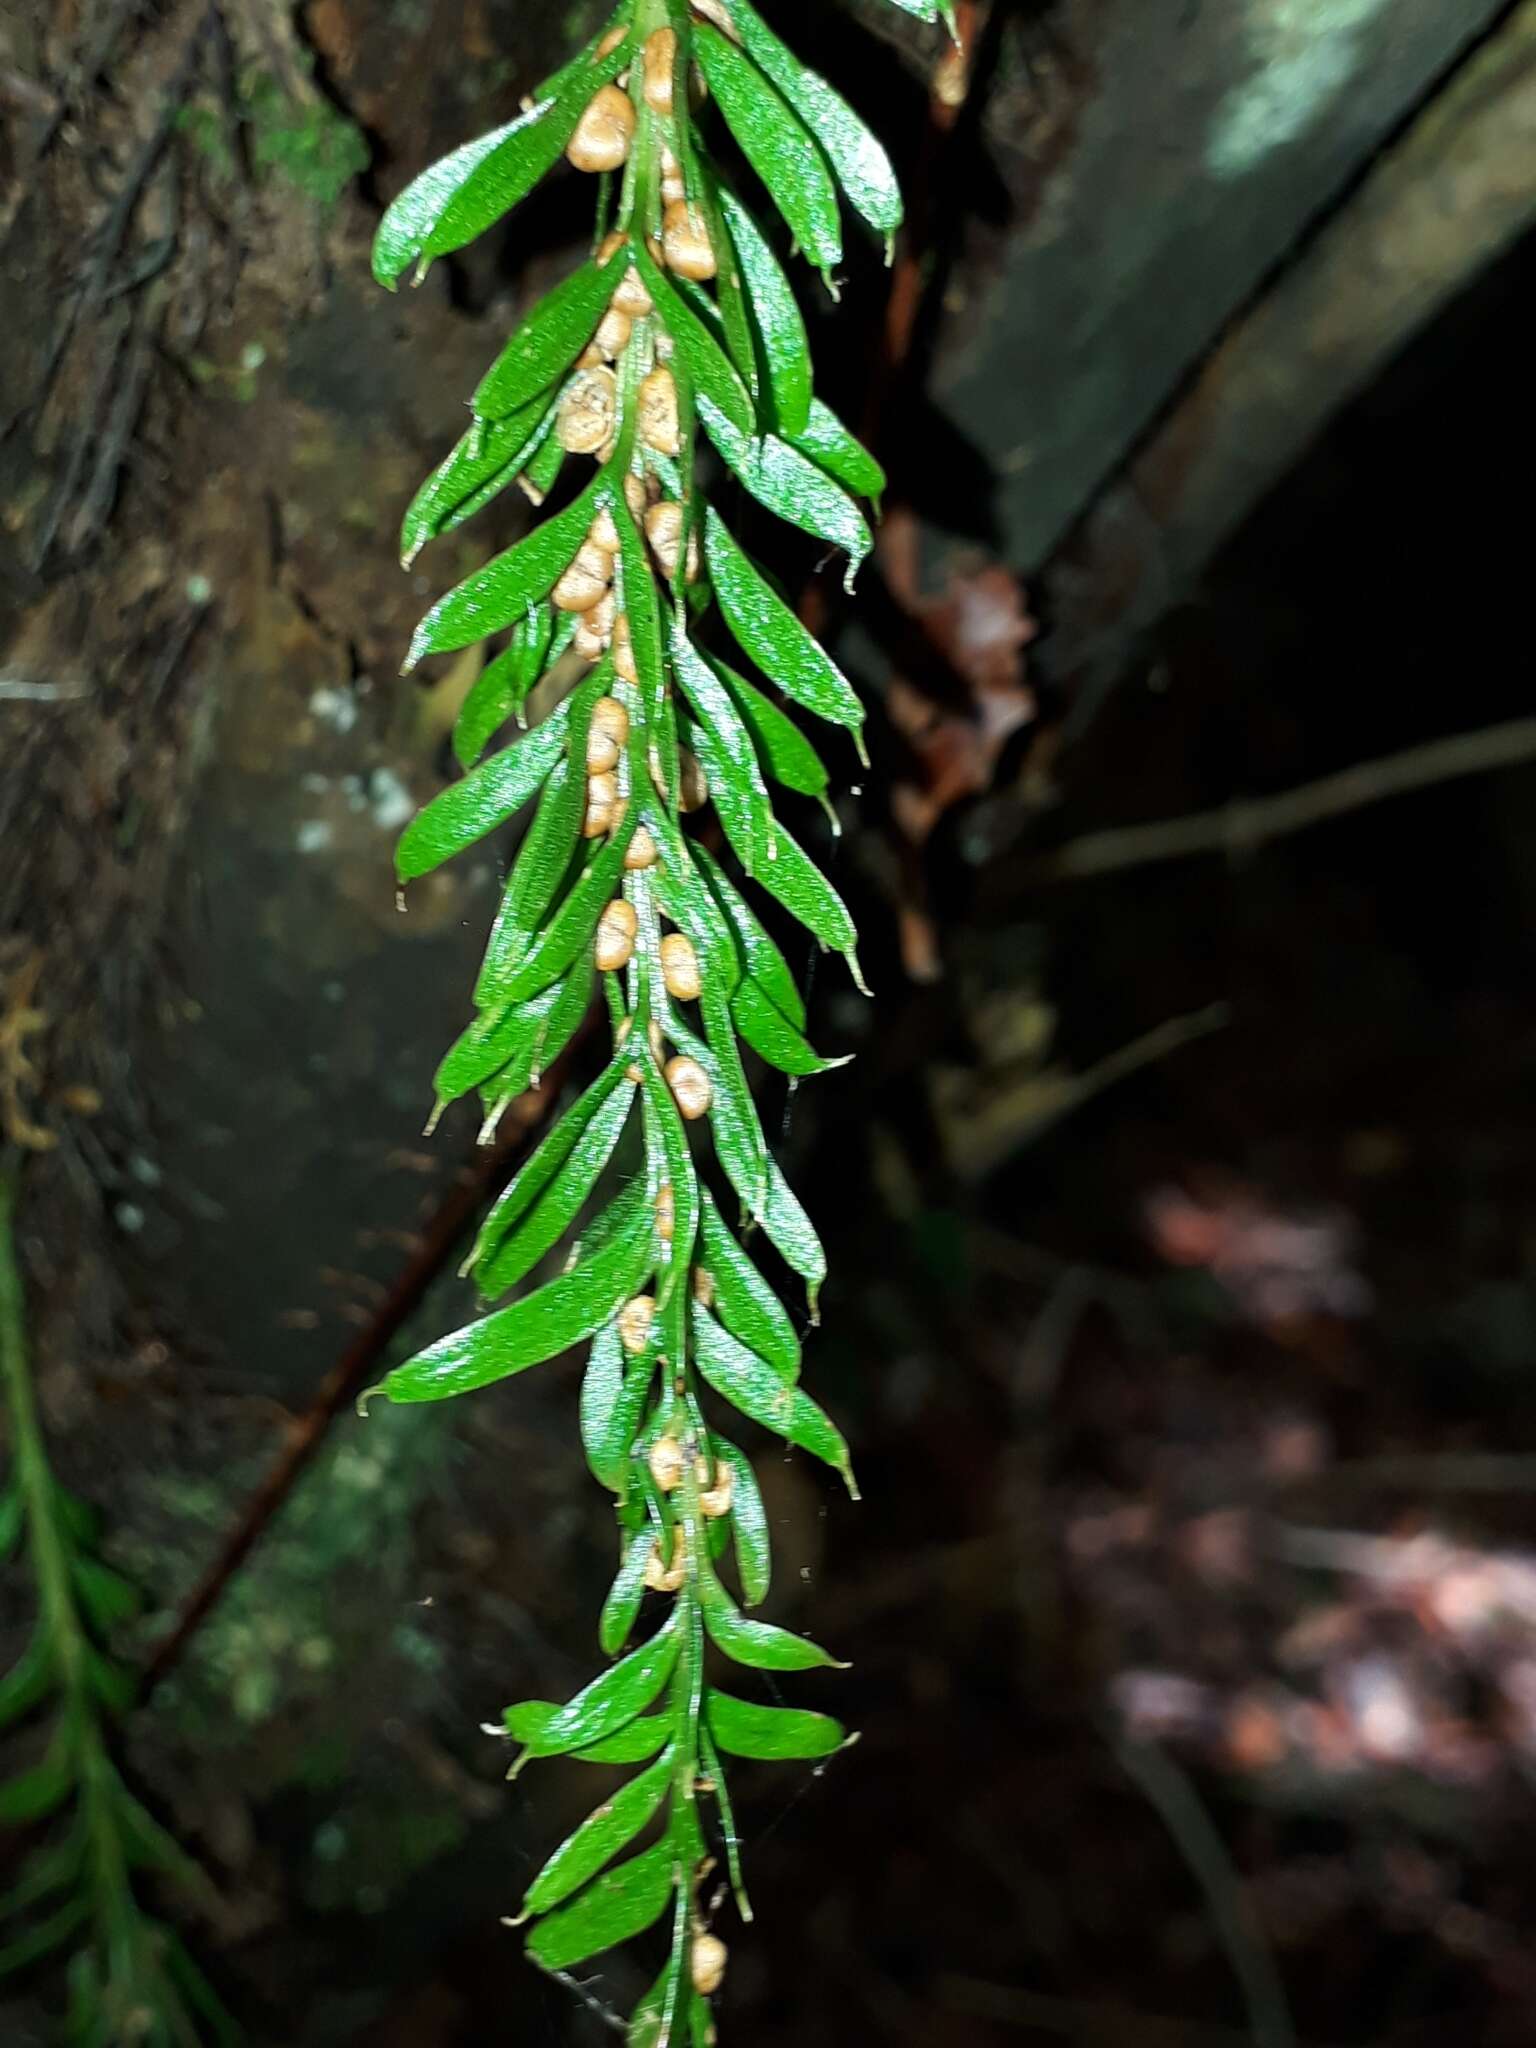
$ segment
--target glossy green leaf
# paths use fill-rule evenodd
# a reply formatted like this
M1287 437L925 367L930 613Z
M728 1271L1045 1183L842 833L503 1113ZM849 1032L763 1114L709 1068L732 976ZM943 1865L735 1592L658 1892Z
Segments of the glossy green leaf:
M772 407L771 425L789 438L804 432L809 424L812 393L812 372L806 328L791 286L750 212L729 192L721 190L720 205L741 274Z
M731 12L747 52L798 113L826 155L849 202L878 231L889 236L901 225L904 214L899 186L889 156L867 126L822 76L802 65L762 19L748 0L732 0Z
M742 1847L723 1763L706 1724L699 1731L701 1762L720 1816L720 1827L727 1853L727 1866L732 1888L742 1920L750 1922L753 1916L745 1885L742 1866Z
M46 1630L40 1624L17 1659L0 1679L0 1729L6 1728L23 1718L48 1697L54 1686L56 1661L51 1640Z
M458 651L510 625L532 605L548 596L585 539L599 506L611 498L611 487L601 471L572 503L445 595L430 610L415 631L403 671L409 673L426 655Z
M545 1361L592 1336L636 1292L654 1264L654 1237L651 1231L632 1227L618 1232L593 1258L504 1308L438 1341L385 1377L384 1390L393 1403L411 1403L441 1399L484 1386ZM639 1224L646 1205L643 1186L617 1198Z
M567 371L588 344L625 270L622 257L602 265L590 260L544 295L515 331L477 389L472 402L477 418L497 422L547 391Z
M781 1012L755 980L749 976L741 981L731 1000L732 1016L743 1039L759 1056L780 1071L795 1077L810 1077L848 1064L852 1056L824 1058L816 1054L800 1030Z
M714 593L732 633L745 653L797 703L828 720L859 731L865 714L856 693L808 631L747 558L712 507L705 521L705 549Z
M718 810L722 792L738 797L744 807L744 829L750 832L750 850L743 860L751 873L759 862L770 858L773 850L773 821L770 796L763 778L754 741L732 698L714 670L698 655L681 620L674 620L671 649L673 673L695 709L706 737L700 754Z
M575 1760L597 1764L629 1764L647 1761L659 1751L668 1739L675 1724L669 1713L641 1716L602 1740L570 1753Z
M502 1004L486 1009L461 1035L439 1065L433 1084L439 1103L451 1103L516 1062L525 1062L531 1072L535 1043L544 1030L564 984L559 984L524 1004Z
M567 459L567 453L554 427L554 415L552 411L550 430L544 434L524 463L519 479L525 494L533 505L540 506L554 489Z
M750 1668L777 1671L793 1671L836 1666L837 1661L816 1643L777 1626L744 1617L709 1568L701 1566L699 1592L706 1628L712 1641L731 1659Z
M704 657L727 688L752 736L766 774L786 788L827 801L829 775L814 747L791 718L764 693L717 657Z
M849 557L844 586L851 591L857 571L872 549L873 540L867 523L851 498L816 464L786 442L771 434L760 439L739 435L703 393L698 400L700 420L730 470L757 501L781 519L845 551Z
M732 1473L733 1489L730 1517L745 1603L750 1607L759 1605L766 1597L771 1585L771 1542L766 1510L753 1467L743 1452L716 1434L711 1438L715 1455Z
M633 1086L622 1079L580 1136L552 1182L516 1225L499 1233L488 1250L476 1260L475 1280L483 1295L490 1299L506 1292L527 1276L570 1228L589 1199L598 1180L614 1154L633 1105Z
M777 832L774 859L761 865L754 878L805 926L822 945L842 953L859 988L867 994L857 959L857 934L851 916L840 896L787 830L781 826Z
M813 398L807 428L789 438L797 449L854 494L879 502L888 480L882 466L822 401Z
M492 929L474 992L476 1003L483 1008L507 1006L510 980L527 954L535 933L548 908L571 873L580 840L586 793L585 778L567 759L556 765L543 789L535 816L523 840Z
M782 953L713 856L700 844L695 850L699 866L719 906L732 925L748 972L763 988L780 1011L802 1029L806 1021L806 1010L795 978Z
M511 969L502 985L502 996L514 1000L533 995L566 972L578 955L591 949L598 919L618 888L624 873L624 857L634 830L634 816L632 807L611 837L599 845L550 920L518 965Z
M686 1287L700 1220L701 1189L692 1161L686 1129L670 1089L652 1061L643 1062L643 1083L648 1111L660 1142L662 1171L654 1176L658 1183L671 1186L673 1205L673 1234L666 1251L666 1273L658 1290L658 1308L664 1309L675 1287Z
M751 434L757 424L750 395L712 328L641 245L636 245L633 252L636 266L656 308L657 316L675 343L674 369L680 365L695 395L707 395L738 433Z
M815 1230L776 1162L770 1161L767 1193L761 1219L765 1231L784 1261L807 1281L812 1315L816 1313L817 1298L827 1272L825 1255Z
M526 1948L531 1958L547 1970L559 1972L636 1936L654 1924L667 1907L674 1887L674 1853L665 1839L597 1879L573 1901L550 1914L529 1937Z
M490 737L518 710L541 675L553 641L555 619L547 601L531 607L516 623L509 646L484 666L467 694L454 724L453 747L461 768L470 769L478 762Z
M715 810L733 852L749 875L755 875L776 850L778 825L755 764L751 780L743 778L714 727L687 720L684 729L686 741L704 769ZM746 737L739 721L732 718L738 739Z
M571 1159L595 1128L616 1118L620 1128L634 1098L633 1085L627 1082L619 1065L612 1061L576 1102L563 1112L494 1203L479 1229L469 1263L474 1267L494 1253L567 1171ZM616 1137L610 1138L605 1149L610 1153Z
M373 245L373 273L380 283L392 289L408 269L463 247L515 206L560 158L592 93L615 77L629 59L628 44L623 44L595 63L586 52L544 84L532 109L511 123L461 147L420 175L387 209Z
M396 850L396 872L403 883L432 871L508 821L531 797L566 753L568 706L562 706L532 732L471 771L428 803L404 830Z
M830 272L843 258L836 188L817 140L783 95L737 46L708 23L695 25L694 54L732 135L770 193L800 247L821 271Z
M808 1761L834 1754L848 1740L844 1728L831 1717L810 1711L764 1706L745 1701L710 1687L705 1693L705 1711L709 1732L721 1751L741 1758L763 1761Z
M765 1199L769 1159L758 1114L738 1049L725 992L706 981L701 991L700 1003L706 1025L707 1045L690 1036L685 1040L675 1022L670 1034L699 1060L710 1076L714 1094L709 1120L718 1158L747 1211L756 1214Z
M648 1525L628 1540L620 1565L600 1613L599 1644L607 1655L616 1656L622 1651L632 1632L643 1600L645 1570L655 1543L654 1531Z
M580 1425L584 1449L591 1472L623 1502L628 1497L631 1450L648 1395L654 1367L654 1358L627 1359L615 1325L609 1324L594 1339L582 1384L580 1400Z
M714 1311L727 1330L768 1364L789 1385L798 1379L801 1367L801 1347L790 1316L779 1299L726 1226L712 1197L706 1192L703 1206L701 1259L714 1281Z
M410 568L427 543L462 524L495 495L515 480L518 470L544 433L550 410L548 398L541 397L492 426L477 422L462 436L449 456L435 469L418 490L403 518L400 545L402 565Z
M658 1761L597 1807L550 1858L523 1899L522 1912L526 1915L546 1913L566 1900L635 1839L658 1812L675 1775L675 1751L669 1748Z
M676 1663L682 1638L674 1615L662 1630L588 1685L552 1716L524 1716L521 1708L508 1708L506 1719L509 1730L528 1754L539 1758L588 1749L611 1736L646 1711L664 1687Z
M701 1306L695 1303L692 1320L700 1371L714 1390L762 1426L826 1462L843 1477L850 1490L854 1490L848 1448L840 1432L815 1401L798 1386L786 1382L770 1364L736 1340Z
M626 508L617 518L620 547L617 582L620 606L627 617L632 651L648 731L643 737L638 725L633 729L630 753L633 785L637 792L653 785L652 764L641 738L648 740L669 792L676 791L675 726L663 653L664 635L661 604L644 536Z

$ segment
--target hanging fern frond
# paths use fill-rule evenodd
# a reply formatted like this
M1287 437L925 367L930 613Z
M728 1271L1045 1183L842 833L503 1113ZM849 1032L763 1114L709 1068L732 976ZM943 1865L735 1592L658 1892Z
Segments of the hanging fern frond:
M636 1769L555 1852L521 1901L531 1958L561 1973L665 1921L667 1960L628 2028L640 2048L709 2041L726 1958L702 1884L720 1842L743 1917L748 1914L723 1759L824 1759L848 1739L827 1715L738 1699L707 1676L709 1648L752 1671L799 1672L834 1663L822 1647L745 1613L720 1573L729 1552L747 1609L770 1588L768 1522L749 1458L710 1419L720 1405L824 1462L855 1491L848 1444L800 1379L796 1325L747 1245L762 1240L807 1287L812 1318L827 1269L818 1236L769 1149L741 1050L796 1078L838 1065L810 1044L801 992L759 909L775 903L861 979L848 907L776 814L771 785L829 803L830 775L796 711L841 729L862 752L863 708L855 691L701 490L706 453L759 504L845 559L849 588L872 543L864 507L885 485L879 463L815 395L805 327L790 281L751 203L728 186L709 131L729 134L803 254L830 284L843 252L842 206L889 240L902 214L887 154L845 99L795 58L746 0L626 0L585 50L532 94L525 115L427 170L389 208L375 245L375 274L390 287L500 221L561 158L604 179L592 254L519 324L474 394L472 426L410 505L401 542L406 562L516 482L538 506L570 467L575 488L566 506L438 600L416 631L405 666L506 633L460 711L454 749L467 772L407 828L397 858L403 883L467 849L532 804L475 990L476 1015L437 1072L438 1105L478 1092L490 1129L568 1043L600 981L612 1021L613 1049L599 1077L563 1115L486 1218L467 1269L487 1303L518 1289L563 1244L562 1269L392 1371L383 1389L394 1402L436 1401L502 1380L586 1343L580 1431L593 1474L616 1496L619 1564L598 1628L612 1665L567 1703L527 1702L506 1710L518 1761L564 1756ZM564 698L537 729L486 756L486 747L539 685ZM898 0L927 21L949 16L939 0Z

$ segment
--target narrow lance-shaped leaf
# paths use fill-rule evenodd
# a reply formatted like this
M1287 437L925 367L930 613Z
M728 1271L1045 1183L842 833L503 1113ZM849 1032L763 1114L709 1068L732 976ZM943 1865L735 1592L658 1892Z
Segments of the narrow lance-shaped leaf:
M599 1642L606 1655L618 1656L632 1633L644 1597L646 1567L655 1543L654 1531L647 1525L627 1540L620 1564L600 1614L599 1625Z
M590 340L623 272L623 264L591 262L586 263L546 294L515 331L474 393L473 410L479 419L498 422L545 391L566 372Z
M654 1261L651 1232L630 1227L619 1231L590 1262L556 1278L508 1307L440 1340L386 1376L384 1390L393 1403L412 1403L445 1398L480 1387L548 1360L594 1334L635 1293ZM630 1204L636 1224L644 1212L644 1188L635 1202L632 1191L618 1200Z
M600 1805L550 1858L524 1897L522 1910L525 1915L544 1914L567 1899L640 1834L659 1809L672 1780L675 1767L673 1750L669 1748L654 1764Z
M419 488L403 519L400 544L402 565L409 569L427 543L460 524L515 478L518 469L541 437L550 405L543 396L493 425L478 422L466 431L452 451Z
M531 109L513 122L461 147L420 175L387 209L373 244L373 272L379 282L392 290L406 270L463 247L518 203L558 160L592 94L615 77L630 57L625 41L595 62L596 41L579 58L545 83Z
M509 1707L506 1717L508 1729L530 1756L545 1757L586 1749L612 1735L645 1712L665 1686L675 1666L681 1645L681 1632L674 1615L661 1631L596 1679L552 1715L545 1714L540 1703L531 1703L538 1712Z
M24 1717L49 1696L54 1684L56 1659L49 1633L39 1624L24 1649L0 1679L0 1729L7 1728Z
M778 89L729 39L707 23L697 26L693 47L702 72L734 137L770 192L798 244L817 267L827 274L842 260L842 246L836 190L817 140Z
M797 983L783 955L717 861L701 844L694 849L701 869L714 896L734 930L749 973L760 984L779 1010L792 1022L804 1028L807 1013Z
M858 731L863 727L864 709L852 687L789 608L752 565L712 507L705 521L705 551L714 592L730 630L745 653L795 701L823 718Z
M826 1714L754 1704L709 1687L704 1700L709 1730L719 1748L728 1754L752 1760L773 1761L813 1760L831 1755L847 1741L846 1730Z
M597 1879L571 1903L555 1910L529 1936L526 1949L531 1958L549 1971L561 1971L636 1936L654 1924L666 1907L674 1887L674 1855L670 1844L665 1839Z
M826 1258L816 1232L798 1199L790 1188L776 1161L770 1161L767 1191L760 1219L767 1235L785 1262L806 1280L812 1317L816 1317L818 1296L827 1274Z
M844 587L851 591L858 568L867 557L873 544L868 525L850 497L813 462L773 434L757 440L737 433L707 396L699 395L699 416L726 464L755 499L781 519L845 551L849 557Z
M414 880L436 868L508 821L533 796L565 752L568 708L563 705L532 733L502 751L439 794L416 815L402 835L396 850L396 872L402 881Z
M766 1510L753 1467L743 1452L716 1434L711 1439L715 1456L732 1475L732 1498L729 1518L734 1535L737 1560L746 1606L758 1606L766 1598L771 1582L771 1542Z
M717 657L708 654L704 657L728 690L751 733L766 775L786 787L826 802L830 776L813 746L792 719L758 688Z
M742 1344L768 1362L785 1382L792 1384L799 1378L802 1350L791 1319L780 1300L726 1226L712 1197L706 1192L703 1206L701 1258L713 1281L715 1309L721 1322Z
M607 502L612 489L601 472L568 507L450 591L432 607L415 631L404 668L408 674L426 655L456 651L501 630L550 593L582 544L600 505Z
M745 976L731 999L732 1018L746 1043L765 1061L787 1075L799 1078L811 1077L848 1064L852 1056L825 1058L817 1054L799 1029L777 1007L754 978Z
M676 357L696 395L707 395L738 433L751 434L757 424L750 395L713 332L643 246L636 244L632 253L641 278L657 309L658 318L675 343Z
M722 189L719 202L743 280L773 408L772 424L787 437L801 434L809 427L812 392L812 372L805 326L794 293L769 244L749 212L733 195Z
M825 152L850 203L878 231L890 237L901 224L904 212L899 188L889 156L867 126L822 76L800 63L747 0L732 0L731 12L746 51L801 116Z
M877 504L887 485L886 473L878 461L822 401L813 397L807 428L788 438L804 454L854 494L874 500Z
M714 1390L759 1424L825 1461L843 1477L851 1493L854 1489L848 1448L839 1430L803 1389L785 1382L768 1363L734 1339L701 1305L695 1304L692 1321L700 1369Z
M476 1261L476 1282L487 1297L501 1295L526 1276L571 1227L613 1155L632 1108L633 1085L623 1080L595 1115L549 1185L526 1215Z
M857 959L857 933L850 913L834 888L788 832L780 826L777 836L775 859L759 868L754 878L804 925L821 944L843 954L856 984L864 994L868 994Z
M706 1627L712 1640L729 1658L750 1668L778 1671L804 1670L836 1666L837 1661L827 1651L808 1639L781 1628L743 1616L707 1565L701 1563L699 1592Z

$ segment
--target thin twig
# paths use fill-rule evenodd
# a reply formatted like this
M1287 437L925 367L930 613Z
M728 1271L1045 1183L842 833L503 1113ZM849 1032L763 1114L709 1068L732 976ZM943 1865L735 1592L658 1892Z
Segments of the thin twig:
M516 1127L492 1149L480 1154L436 1210L373 1318L338 1358L251 1495L217 1558L191 1593L144 1670L140 1697L147 1697L182 1660L192 1640L288 1498L339 1415L348 1410L368 1384L394 1339L416 1311L485 1201L500 1189L550 1118L576 1053L590 1031L590 1024L545 1077L539 1094L525 1096L507 1113Z
M1220 853L1235 861L1251 855L1266 843L1396 796L1456 779L1536 760L1536 716L1444 738L1350 768L1272 797L1231 803L1220 809L1144 825L1100 831L1079 837L1029 863L1023 872L1029 883L1054 882L1205 854Z
M1111 1737L1117 1759L1158 1813L1190 1871L1204 1891L1215 1926L1244 1994L1254 2048L1297 2048L1297 2039L1278 1969L1245 1900L1238 1874L1190 1778L1156 1743Z

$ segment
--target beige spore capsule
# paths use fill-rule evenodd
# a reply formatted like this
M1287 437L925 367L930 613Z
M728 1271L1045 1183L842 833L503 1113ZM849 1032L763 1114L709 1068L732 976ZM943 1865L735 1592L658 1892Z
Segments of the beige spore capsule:
M662 365L650 370L638 387L638 415L641 438L647 446L660 453L676 457L681 451L680 417L676 382L671 371Z
M649 1451L648 1463L651 1476L659 1491L669 1493L677 1488L683 1477L687 1461L682 1444L676 1437L669 1434L658 1438Z
M618 1320L619 1335L624 1349L634 1357L645 1351L654 1319L656 1304L651 1295L640 1295L631 1299L620 1312Z
M692 1001L698 998L701 988L701 973L696 951L691 941L685 934L674 932L662 939L660 950L663 979L668 993L677 1001Z
M679 275L697 281L709 280L717 274L717 263L705 223L698 213L690 209L684 199L675 199L666 205L663 215L663 250L667 267Z
M726 1945L715 1935L701 1933L694 1936L690 1951L690 1977L695 1992L701 1997L711 1997L721 1989L726 1972L728 1953Z
M599 366L582 370L574 377L561 398L556 421L556 433L562 447L570 453L592 454L599 452L613 433L617 407L617 382L611 369Z
M628 158L636 123L634 105L627 94L612 84L602 87L584 109L566 150L567 159L579 170L595 173L614 171L622 167Z
M703 1067L692 1056L679 1054L667 1062L664 1073L678 1110L686 1121L696 1121L708 1114L712 1101L712 1085Z
M632 959L638 926L636 908L625 899L619 897L606 906L598 922L594 946L594 959L599 970L605 972L619 971Z

